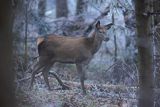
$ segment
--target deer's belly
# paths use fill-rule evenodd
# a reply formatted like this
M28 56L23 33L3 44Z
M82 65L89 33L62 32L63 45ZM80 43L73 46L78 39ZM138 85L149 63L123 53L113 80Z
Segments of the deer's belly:
M84 62L89 59L89 56L81 55L75 55L71 54L73 55L69 54L71 55L62 55L64 56L59 55L53 59L57 62L64 63L79 63Z

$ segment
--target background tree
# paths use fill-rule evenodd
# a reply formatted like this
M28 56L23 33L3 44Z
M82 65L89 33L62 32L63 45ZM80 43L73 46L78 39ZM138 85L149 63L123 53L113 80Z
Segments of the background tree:
M84 21L83 14L86 10L87 9L87 5L86 0L77 0L76 11L76 15L80 15L79 18L81 21Z
M27 44L28 34L28 2L25 2L25 34L24 45L25 53L24 51L24 56L25 70L27 68L28 62L28 49L26 48L28 48Z
M158 13L159 11L160 13L160 1L158 0L154 0L153 3L153 11ZM160 16L158 14L154 16L154 24L156 25L160 23Z
M67 17L68 15L68 11L67 0L56 0L56 16L57 18L62 17Z
M160 79L160 14L159 16L160 10L160 1L158 0L154 0L153 2L152 0L152 5L153 7L151 11L149 11L153 13L154 14L150 17L152 17L152 24L153 28L152 32L153 36L152 36L154 40L152 41L154 41L153 45L154 65L154 80L155 80L154 82L155 88L160 88L160 81L159 83ZM155 91L155 107L159 107L160 103L160 93L157 91Z
M145 4L148 2L149 4L149 1L145 0L136 0L135 4L136 8L136 14L137 28L138 42L138 50L139 72L139 100L138 107L152 107L154 106L153 89L153 81L152 64L152 45L150 31L150 21L149 16L143 14L148 10L149 10L149 6Z
M155 75L156 73L155 78L155 84L157 88L160 88L160 81L159 83L160 79L160 67L158 63L160 63L160 34L159 36L160 32L160 15L157 14L151 17L153 17L153 22L154 20L153 25L153 26L157 26L155 35L154 36L154 43L155 49L154 54L155 56L154 57L156 66L154 67L156 68L155 71L156 69L155 73L156 71ZM153 12L158 13L160 12L160 1L156 0L154 1L153 2Z
M38 15L42 21L43 19L44 21L46 9L46 0L40 0L38 4ZM40 35L44 33L45 31L43 30L45 30L43 26L39 26L38 32Z

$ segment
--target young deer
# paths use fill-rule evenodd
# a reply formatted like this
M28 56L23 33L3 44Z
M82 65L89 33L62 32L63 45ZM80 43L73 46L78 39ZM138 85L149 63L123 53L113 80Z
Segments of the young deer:
M51 89L49 84L48 77L48 72L55 62L65 63L69 63L76 64L76 67L78 72L80 76L80 80L82 89L84 94L86 93L84 85L85 75L84 66L87 65L92 58L94 54L98 51L102 43L102 41L107 41L110 39L109 38L106 34L106 30L110 28L112 24L106 25L107 26L102 26L100 25L100 21L98 21L95 26L94 30L89 37L67 37L61 36L49 35L46 37L41 37L37 39L38 50L39 54L39 60L34 67L31 80L30 88L32 87L35 76L36 73L42 72L44 79L50 91L50 89ZM63 83L58 77L55 73L52 73L54 76L58 81L62 87L64 89L69 88L63 84Z

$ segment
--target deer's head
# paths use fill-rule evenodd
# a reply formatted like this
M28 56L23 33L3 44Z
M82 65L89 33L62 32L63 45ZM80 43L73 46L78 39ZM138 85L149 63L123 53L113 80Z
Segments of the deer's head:
M102 40L107 41L109 40L109 36L107 34L106 36L106 31L112 27L110 26L114 25L112 23L107 25L102 26L104 25L100 25L100 21L98 21L95 26L95 30L98 37L99 38Z

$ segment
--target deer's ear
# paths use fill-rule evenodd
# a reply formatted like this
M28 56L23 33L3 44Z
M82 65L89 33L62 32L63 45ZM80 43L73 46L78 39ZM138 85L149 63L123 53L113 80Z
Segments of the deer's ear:
M100 22L99 20L96 24L96 28L100 28Z

